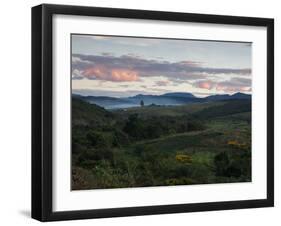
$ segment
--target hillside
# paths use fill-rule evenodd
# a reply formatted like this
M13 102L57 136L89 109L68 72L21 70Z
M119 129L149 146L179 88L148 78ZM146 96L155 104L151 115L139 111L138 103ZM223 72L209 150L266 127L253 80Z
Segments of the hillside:
M194 184L240 182L251 181L251 101L246 99L222 101L214 101L173 106L160 106L156 105L124 109L108 110L75 97L72 98L72 190L90 189L174 185L187 184Z
M211 106L207 108L202 109L202 110L197 112L192 115L197 118L204 119L209 118L207 119L213 118L231 115L239 113L247 112L251 112L251 100L245 99L232 99L234 100L225 101L221 101L221 105Z
M74 126L78 125L91 126L96 126L103 125L108 123L108 120L113 120L114 116L111 112L107 111L103 108L99 106L94 104L90 104L78 98L74 97L72 99L72 125Z

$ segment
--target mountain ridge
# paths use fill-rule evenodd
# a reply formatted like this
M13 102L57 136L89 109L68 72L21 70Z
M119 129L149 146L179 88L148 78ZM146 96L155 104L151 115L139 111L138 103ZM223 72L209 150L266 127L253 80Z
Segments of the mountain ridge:
M117 98L119 97L97 96L84 96L77 94L72 94L72 96L86 101L93 104L93 103L108 109L123 108L135 107L140 106L140 102L143 101L145 105L180 105L191 103L196 103L212 101L217 101L232 100L236 99L243 100L251 99L251 94L247 94L239 92L232 94L218 94L212 95L205 97L195 97L192 93L186 92L172 92L166 93L160 95L146 94L138 94L133 96L127 97L123 97Z

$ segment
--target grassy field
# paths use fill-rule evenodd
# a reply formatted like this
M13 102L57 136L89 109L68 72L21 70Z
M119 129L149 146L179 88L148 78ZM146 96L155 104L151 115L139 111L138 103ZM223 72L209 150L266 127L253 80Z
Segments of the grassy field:
M237 100L190 104L179 106L150 106L108 111L95 105L91 105L73 97L72 104L72 190L111 188L197 184L240 182L246 182L251 181L251 100Z

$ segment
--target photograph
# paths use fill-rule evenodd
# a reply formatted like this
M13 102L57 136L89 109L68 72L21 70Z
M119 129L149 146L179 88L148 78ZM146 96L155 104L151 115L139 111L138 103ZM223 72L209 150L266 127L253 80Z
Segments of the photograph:
M155 37L142 37L114 36L95 34L71 34L71 140L71 189L76 190L188 185L251 182L251 143L252 43L214 40L179 39Z
M31 60L32 64L31 103L32 148L31 157L31 217L41 222L182 213L270 207L274 206L274 19L250 15L225 14L221 11L205 14L196 11L192 13L184 12L123 8L70 5L41 4L32 7Z

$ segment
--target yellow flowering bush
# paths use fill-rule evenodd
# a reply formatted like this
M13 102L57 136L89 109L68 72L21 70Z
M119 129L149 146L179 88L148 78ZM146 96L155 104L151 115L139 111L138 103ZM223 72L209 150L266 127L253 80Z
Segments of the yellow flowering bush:
M176 157L175 157L178 162L185 163L192 163L192 157L190 155L184 154L177 154Z
M245 143L240 143L236 140L230 140L230 142L229 140L227 144L233 147L238 148L246 148L247 146L247 144Z

